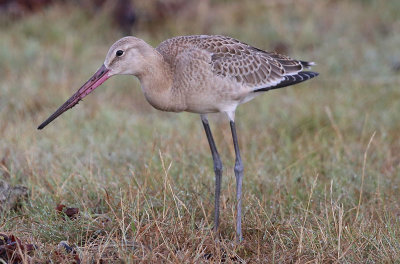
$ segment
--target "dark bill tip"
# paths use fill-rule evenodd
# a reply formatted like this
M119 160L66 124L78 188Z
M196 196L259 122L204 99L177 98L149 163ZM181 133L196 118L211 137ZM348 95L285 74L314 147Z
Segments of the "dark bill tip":
M37 129L40 130L47 126L51 122L63 113L77 104L81 100L99 86L109 78L108 73L109 71L103 64L98 71L68 100L60 107L47 119L43 123L39 125Z
M60 107L47 119L38 127L38 131L42 129L59 116L66 111L76 105L79 101L80 100L79 95L79 91L76 93L69 99Z

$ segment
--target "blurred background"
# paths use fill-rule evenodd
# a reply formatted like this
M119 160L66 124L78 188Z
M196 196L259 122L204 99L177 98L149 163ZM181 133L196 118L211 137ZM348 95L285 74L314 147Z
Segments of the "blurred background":
M238 132L243 153L246 173L244 184L246 211L256 207L255 196L270 213L268 220L283 223L288 219L297 221L308 198L308 191L317 174L318 180L310 208L317 214L323 214L324 206L322 202L330 186L331 194L344 209L351 230L357 204L363 191L360 214L370 221L368 227L375 230L398 222L399 213L400 153L400 0L354 0L145 0L81 0L0 0L0 178L12 184L21 184L28 187L32 204L24 209L31 215L41 215L39 207L65 201L87 209L99 205L105 188L116 196L131 183L133 170L138 182L148 182L145 193L153 199L162 199L158 182L163 181L160 155L173 164L169 172L180 199L190 204L192 196L199 196L201 201L207 201L208 215L212 214L213 171L207 142L198 116L188 113L175 114L159 112L148 105L134 77L122 76L112 78L77 106L65 113L42 131L35 128L52 113L82 85L102 64L109 46L122 36L133 35L143 39L155 47L163 40L178 35L205 34L219 34L231 36L261 49L274 50L294 58L318 63L312 70L321 73L318 77L302 84L269 92L240 107L237 112ZM211 125L226 168L223 189L234 207L234 177L231 169L234 159L229 128L225 118L215 117ZM373 240L362 240L363 233L357 243L348 237L348 245L359 243L360 248L348 251L363 258L360 249ZM377 243L369 248L376 248L376 261L387 251L397 256L395 251L381 250L384 244ZM34 232L43 240L53 240L43 233L47 228L38 228ZM6 230L18 230L18 224L6 222ZM367 160L365 156L367 145L374 133ZM252 226L251 215L245 222ZM387 215L385 219L378 220L379 215ZM319 229L310 223L310 230ZM332 243L332 252L339 248ZM230 216L225 215L225 221L231 221ZM233 226L231 222L221 226Z
M343 129L355 134L369 125L374 129L388 129L390 133L398 130L399 95L398 84L400 72L400 5L399 1L354 0L350 1L332 0L321 1L303 0L296 1L282 0L149 0L145 1L125 0L111 1L103 0L83 1L27 0L0 0L0 118L0 153L23 153L33 145L22 144L38 140L36 148L51 147L51 143L38 143L46 138L52 141L56 131L66 133L69 128L83 125L113 127L117 121L113 117L128 116L134 119L161 117L171 123L185 121L188 114L178 117L174 114L160 113L151 108L141 94L137 80L128 76L113 78L76 108L64 115L43 132L35 131L36 126L83 84L102 63L110 45L122 36L135 35L156 47L162 40L178 35L201 34L221 34L231 36L262 49L280 52L292 57L317 62L314 70L320 72L320 76L304 85L272 92L240 108L239 114L256 113L247 117L249 124L262 132L265 128L263 124L271 124L271 128L281 127L290 121L300 131L314 133L335 121Z

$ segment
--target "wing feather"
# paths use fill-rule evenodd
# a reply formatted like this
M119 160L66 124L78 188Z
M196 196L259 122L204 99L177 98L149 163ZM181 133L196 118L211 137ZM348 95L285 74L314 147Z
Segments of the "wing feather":
M199 38L194 38L190 41L200 48L207 50L212 54L211 59L211 63L212 71L219 76L231 78L243 84L254 88L259 87L268 88L288 80L285 76L298 74L306 67L310 66L310 63L292 59L284 55L272 52L269 52L256 48L232 38L223 36L202 36Z
M273 52L269 52L256 48L232 38L218 35L213 36L203 35L195 36L182 36L167 40L164 46L161 44L157 49L161 50L165 47L176 47L173 52L169 51L173 60L173 54L178 53L180 48L197 48L208 51L211 56L210 65L213 73L219 76L230 78L241 84L251 87L256 91L271 89L297 83L307 79L308 76L316 77L310 72L306 72L302 74L303 69L314 65L314 63L292 59L284 55ZM178 41L179 45L171 45L170 41Z

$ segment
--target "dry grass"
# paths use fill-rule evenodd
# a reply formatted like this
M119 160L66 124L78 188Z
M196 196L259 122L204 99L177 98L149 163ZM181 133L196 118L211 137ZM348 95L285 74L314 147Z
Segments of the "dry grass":
M237 123L245 167L243 211L244 243L234 244L234 224L235 186L233 172L234 156L228 124L224 118L217 116L211 124L225 166L222 189L221 235L216 237L212 232L214 176L208 144L198 117L188 113L177 114L157 112L146 103L138 84L132 77L114 77L77 107L65 114L43 131L37 131L36 126L77 89L101 64L109 45L121 35L108 24L106 11L92 18L72 5L54 6L43 12L12 23L2 19L0 30L0 176L13 184L21 184L30 188L30 198L20 210L0 214L0 232L15 234L26 241L40 246L33 255L35 260L58 262L56 251L58 243L63 240L76 247L83 263L110 262L218 263L222 261L256 263L394 263L400 261L399 217L400 151L400 108L399 73L391 71L392 64L399 61L400 31L399 1L283 1L211 1L196 12L181 13L149 32L143 24L133 33L155 45L161 40L174 35L208 33L227 34L266 49L285 42L290 56L317 61L319 77L305 84L268 93L238 108ZM54 209L60 202L81 209L77 220L63 220ZM71 263L72 256L63 261Z

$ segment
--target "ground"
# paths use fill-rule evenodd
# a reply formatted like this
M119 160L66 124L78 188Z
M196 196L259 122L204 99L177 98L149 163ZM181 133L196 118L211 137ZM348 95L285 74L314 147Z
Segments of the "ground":
M292 57L316 62L314 69L321 75L302 84L269 92L240 107L236 113L237 128L245 170L243 189L243 243L235 244L235 201L234 154L228 122L224 115L211 117L210 123L224 164L220 235L212 233L214 178L211 155L199 116L188 113L177 114L160 112L150 107L141 92L138 81L129 76L113 77L77 106L40 131L35 128L83 84L102 64L109 46L123 35L109 22L106 8L95 14L89 13L72 4L57 4L19 20L0 19L0 178L12 186L21 185L29 189L29 198L18 207L0 214L0 233L14 235L37 248L22 256L24 261L71 263L76 256L83 262L125 262L206 263L233 262L262 263L394 263L400 261L400 92L399 88L400 0L378 1L250 1L206 1L195 10L189 8L165 20L162 25L139 23L132 33L154 45L169 37L187 34L222 34L231 36L263 49L280 49ZM60 204L79 209L79 213L70 218L55 209ZM68 254L57 246L64 240L77 252Z

